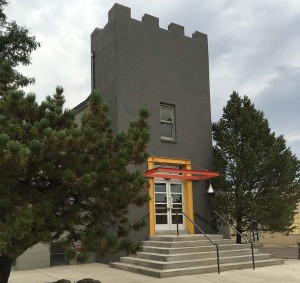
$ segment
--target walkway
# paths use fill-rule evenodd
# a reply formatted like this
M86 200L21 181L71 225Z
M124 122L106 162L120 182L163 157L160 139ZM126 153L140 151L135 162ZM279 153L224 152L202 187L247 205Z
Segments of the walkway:
M52 282L63 278L71 280L73 282L80 279L87 278L99 279L103 283L155 283L194 283L198 282L205 283L241 283L253 283L258 282L262 283L269 282L275 283L279 282L292 283L300 283L300 260L287 259L284 265L257 268L256 270L249 269L228 271L224 272L219 275L214 273L185 276L161 279L155 278L133 273L110 268L108 265L93 263L95 264L89 264L73 266L63 266L26 271L12 271L9 282L12 283L41 283Z

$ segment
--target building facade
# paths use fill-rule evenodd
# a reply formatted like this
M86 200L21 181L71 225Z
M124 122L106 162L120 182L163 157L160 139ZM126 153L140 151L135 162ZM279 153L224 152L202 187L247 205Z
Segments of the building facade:
M100 91L111 110L112 127L115 132L126 130L130 122L136 118L140 108L145 107L152 114L148 121L151 129L151 140L148 150L151 156L144 168L150 183L149 193L151 200L144 208L132 207L129 213L130 222L134 221L149 211L146 217L148 224L146 228L131 235L136 241L144 240L158 231L171 231L176 229L176 211L182 211L207 232L207 213L209 209L209 198L206 192L208 184L205 180L217 176L212 172L206 171L212 167L212 144L208 50L207 35L196 31L191 37L185 36L183 26L171 23L167 30L159 27L159 19L146 13L141 21L131 18L131 9L116 3L108 13L108 22L102 29L96 28L91 35L91 66L92 88ZM15 269L19 270L48 267L52 264L63 262L63 254L51 254L49 246L40 244L28 250L17 259ZM180 214L179 219L179 228L194 233L194 225ZM74 108L77 112L76 119L80 125L80 119L87 109L87 99ZM92 255L90 261L103 262L112 260L109 257L105 259Z
M206 35L197 31L190 37L185 36L184 27L177 24L171 23L166 30L159 27L159 19L145 13L141 21L131 18L131 9L116 3L108 13L108 22L103 29L96 28L91 36L92 72L92 88L99 90L111 107L112 126L114 131L126 130L130 121L135 119L140 108L145 107L152 114L148 121L151 129L151 141L149 147L150 156L146 170L160 167L202 171L196 165L211 170L212 160L212 144L209 75L208 44ZM178 179L178 174L186 175L189 171L183 171L177 174L169 171L169 178L161 178L162 174L156 174L148 175L150 186L149 192L151 199L149 206L140 210L131 210L131 220L137 218L149 209L149 229L144 236L153 235L159 230L170 230L175 229L175 210L182 210L194 221L194 212L206 218L209 205L206 190L207 183L203 181L194 181L186 178ZM181 218L181 228L194 233L193 223ZM82 104L79 117L85 110Z

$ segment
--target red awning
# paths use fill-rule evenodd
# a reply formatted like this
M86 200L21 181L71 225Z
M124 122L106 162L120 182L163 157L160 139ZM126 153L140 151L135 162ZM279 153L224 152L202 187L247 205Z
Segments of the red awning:
M160 178L173 179L194 180L203 180L213 178L219 176L219 173L205 170L195 170L181 169L162 167L156 167L156 168L145 171L144 174L145 177L151 177Z

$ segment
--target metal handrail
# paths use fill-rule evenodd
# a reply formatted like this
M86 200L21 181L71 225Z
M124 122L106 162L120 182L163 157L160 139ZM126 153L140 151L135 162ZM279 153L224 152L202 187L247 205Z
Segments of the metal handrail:
M215 214L220 218L228 225L238 234L247 242L245 243L249 243L249 239L245 238L237 229L236 227L232 225L223 217L216 211L215 210L213 211L208 211L209 221L209 232L210 230L210 222L211 218L210 217L210 213L214 213ZM252 256L252 260L253 270L255 270L255 262L254 257L253 244L253 240L251 236L250 238L251 250Z
M219 230L217 226L212 224L210 224L210 221L206 219L199 214L195 212L194 211L194 215L204 222L212 227L217 231L215 232L219 232ZM207 234L211 234L210 231L210 226L209 228L209 233Z
M138 218L136 219L138 220L136 220L132 223L127 226L131 228L132 227L134 227L132 226L141 220L147 215L149 214L149 211L148 211L142 215Z
M179 236L179 224L178 213L180 213L182 214L200 231L211 244L216 246L217 258L218 274L220 274L220 267L219 250L219 246L218 244L213 242L199 226L184 213L185 212L180 211L176 211L176 214L177 236Z

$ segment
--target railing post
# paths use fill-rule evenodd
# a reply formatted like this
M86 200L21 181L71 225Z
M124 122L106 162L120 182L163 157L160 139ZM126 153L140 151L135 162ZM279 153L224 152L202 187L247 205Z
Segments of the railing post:
M177 232L177 236L179 236L179 223L178 225L179 220L178 215L178 211L176 211L176 222Z
M182 213L182 217L184 216L190 221L194 224L194 225L205 237L211 244L216 246L217 256L217 262L218 270L218 274L220 274L220 267L219 252L219 248L218 244L213 242L201 228L192 220L182 211L179 212ZM178 218L177 220L177 233L178 231ZM177 217L178 217L178 213L176 212Z
M219 248L218 244L215 243L216 247L217 255L217 260L218 274L220 274L220 267L219 252Z
M210 211L208 211L208 220L209 224L208 222L209 228L209 235L211 234L210 231L211 233L211 229L210 220L211 222L210 215Z
M240 235L242 239L243 238L246 242L247 243L249 243L249 239L247 239L239 232L238 232L237 228L233 226L217 212L215 211L211 211L222 220L229 226L236 231L236 233ZM251 246L252 260L253 268L255 271L255 261L253 247L253 241L251 233L250 235L250 242Z
M251 248L252 256L253 270L255 270L255 264L254 257L253 244L253 240L251 236Z

